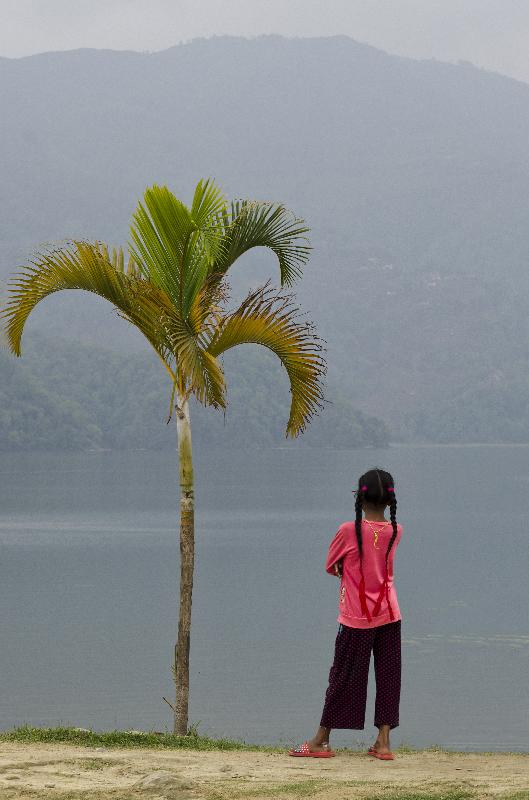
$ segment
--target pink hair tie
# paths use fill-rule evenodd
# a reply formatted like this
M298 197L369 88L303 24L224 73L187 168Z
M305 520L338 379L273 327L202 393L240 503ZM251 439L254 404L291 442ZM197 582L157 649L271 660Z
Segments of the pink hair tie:
M363 485L361 488L362 491L367 491L368 489L367 485Z
M394 487L388 487L387 490L389 492L394 492Z

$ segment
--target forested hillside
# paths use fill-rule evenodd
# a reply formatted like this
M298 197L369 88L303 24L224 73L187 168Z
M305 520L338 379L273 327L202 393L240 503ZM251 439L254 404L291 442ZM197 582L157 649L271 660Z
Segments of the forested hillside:
M120 353L94 346L64 343L56 339L43 337L29 346L18 359L0 349L0 450L99 449L176 449L176 420L167 425L171 384L155 353ZM198 447L223 447L243 449L272 446L321 446L328 447L387 446L388 430L380 420L356 411L347 399L331 388L333 401L297 441L284 440L289 408L288 378L276 357L248 346L233 351L225 358L230 404L226 415L196 405L193 409L193 439Z
M41 243L86 236L118 243L127 240L130 214L147 184L165 182L185 201L201 176L214 176L229 195L283 201L312 227L313 255L296 293L328 344L330 401L342 394L353 407L384 420L394 441L529 441L528 359L529 233L529 86L465 64L453 65L395 57L344 37L294 40L269 35L251 40L228 37L199 40L155 54L87 50L45 54L17 60L0 59L1 177L0 279L6 279ZM28 325L27 344L34 345L43 333L70 342L92 342L120 353L143 353L138 337L97 302L78 293L45 301ZM270 253L244 258L234 272L235 296L278 273ZM280 395L280 370L274 376L272 396ZM75 402L65 389L64 402Z

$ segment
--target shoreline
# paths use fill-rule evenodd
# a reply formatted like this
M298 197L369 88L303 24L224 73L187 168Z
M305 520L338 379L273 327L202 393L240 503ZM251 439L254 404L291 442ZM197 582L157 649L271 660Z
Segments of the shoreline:
M9 729L0 730L0 747L2 743L15 742L27 745L39 743L48 744L66 744L90 748L101 747L105 749L130 749L135 748L159 750L190 750L214 752L245 752L285 754L293 743L269 744L250 743L240 739L216 738L200 734L192 729L186 737L164 731L124 729L115 729L107 731L99 731L92 728L69 726L45 727L36 727L26 724ZM430 753L443 755L496 756L529 756L529 748L516 750L502 749L478 749L466 750L450 745L436 744L420 748L405 743L392 748L397 755L418 755ZM362 755L366 749L362 746L357 748L343 747L334 747L335 752L346 755Z

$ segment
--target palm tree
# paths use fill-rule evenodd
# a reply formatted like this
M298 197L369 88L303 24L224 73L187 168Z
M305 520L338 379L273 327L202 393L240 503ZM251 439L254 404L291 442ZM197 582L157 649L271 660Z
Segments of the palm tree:
M13 279L9 300L1 314L6 317L5 330L10 350L20 357L22 330L31 311L44 297L63 289L85 289L111 302L118 315L137 327L150 343L170 376L172 387L168 423L175 403L179 459L180 497L180 542L181 564L179 625L172 670L175 683L174 732L182 735L188 732L189 660L194 557L194 489L189 400L192 395L202 404L222 409L226 406L224 374L219 357L229 349L244 343L262 344L276 354L285 368L290 382L291 404L286 437L296 437L322 405L321 379L325 371L321 342L308 322L301 322L291 298L267 284L251 292L235 310L228 311L226 274L231 265L250 248L268 247L278 258L282 286L293 284L311 250L304 235L309 229L280 204L246 201L228 202L212 180L198 182L190 208L185 205L164 186L147 188L133 215L127 259L122 248L110 251L104 243L73 240L63 246L37 252L32 261Z

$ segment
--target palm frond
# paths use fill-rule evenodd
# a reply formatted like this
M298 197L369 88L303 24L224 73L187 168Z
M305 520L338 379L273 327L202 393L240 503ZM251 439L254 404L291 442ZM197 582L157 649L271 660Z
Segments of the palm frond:
M208 352L213 356L217 357L232 347L245 343L254 343L267 347L279 357L289 377L291 394L291 407L285 435L293 437L304 431L307 424L323 403L323 393L321 383L326 367L323 355L323 342L314 333L311 323L299 321L299 312L292 304L290 297L272 289L267 285L251 292L239 307L233 313L225 315L220 321L207 347Z
M38 302L51 294L64 289L81 289L89 291L111 302L120 317L135 325L149 341L164 364L173 382L178 380L181 388L189 387L202 403L221 407L225 405L225 390L224 377L220 365L212 355L206 352L201 339L200 323L207 315L206 307L197 311L196 330L181 316L170 297L160 288L147 279L137 277L135 262L130 260L125 274L125 258L120 250L111 255L104 244L74 241L68 246L40 254L11 283L8 302L0 314L6 319L5 332L10 350L17 356L21 356L21 338L27 318ZM207 305L209 297L220 296L220 288L209 287L202 302Z
M199 181L196 187L191 208L191 216L197 227L191 237L187 253L187 262L185 272L186 278L184 290L184 299L185 313L189 312L203 284L207 279L215 260L222 256L224 245L224 230L223 221L227 206L226 199L220 190L211 179Z
M223 221L226 210L226 200L214 182L208 179L199 181L196 186L191 209L178 200L167 187L154 185L144 192L144 203L139 203L133 217L131 229L131 252L147 277L169 295L185 317L195 297L215 260L223 255L224 235Z
M10 349L17 356L21 356L21 340L24 327L30 313L41 300L55 292L65 289L82 289L95 294L111 302L121 316L136 325L152 345L162 360L172 378L174 373L170 365L172 353L164 342L164 315L172 313L172 306L168 297L148 281L136 277L134 264L130 261L126 275L123 255L116 251L114 258L117 268L109 261L107 249L104 245L75 241L65 247L38 254L10 283L9 299L0 314L6 319L5 330Z
M209 340L211 336L210 332L212 328L216 326L223 312L223 307L228 298L228 286L223 280L219 281L216 275L206 279L200 287L192 301L187 317L187 321L194 335L205 337Z
M165 340L170 348L176 354L176 365L175 380L181 394L194 394L198 401L205 405L210 405L216 408L225 408L225 383L223 371L217 359L207 351L204 345L202 336L191 329L188 321L175 314L172 319L167 321L165 332Z
M223 217L225 232L222 250L211 270L224 275L229 268L242 254L255 247L265 247L271 249L279 260L281 286L289 286L300 276L302 268L308 259L311 248L305 235L310 230L305 225L303 220L296 217L281 204L253 201L237 201L232 203L230 212L226 212Z
M212 221L216 225L216 220L221 220L227 206L227 202L219 187L218 188L212 179L201 179L196 186L191 208L191 216L197 226L201 230L206 230L212 226Z
M101 254L111 263L115 270L122 272L130 276L138 279L142 279L142 272L131 254L129 252L127 264L125 266L125 258L124 251L121 246L118 250L114 247L110 253L108 246L104 243L96 242L93 246L98 249Z
M133 220L130 231L132 240L130 248L133 255L143 272L155 285L164 290L182 313L184 309L185 275L190 240L197 227L192 218L189 209L171 193L167 187L155 185L145 191L144 196L145 205L140 201L133 215Z

